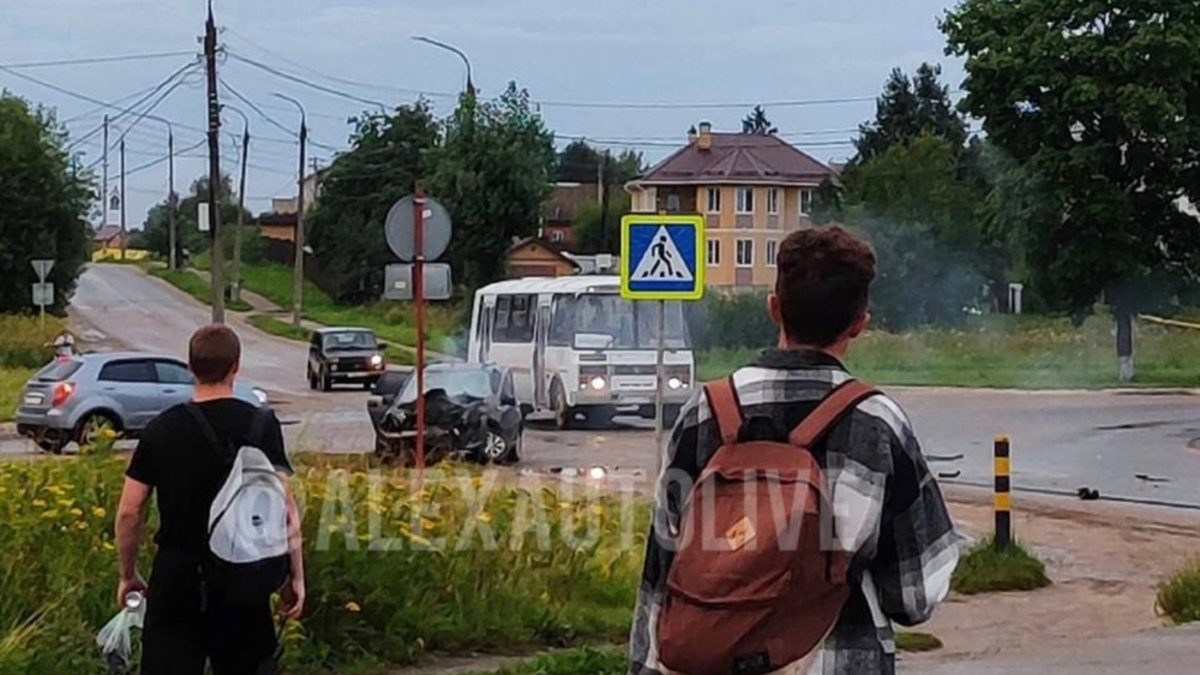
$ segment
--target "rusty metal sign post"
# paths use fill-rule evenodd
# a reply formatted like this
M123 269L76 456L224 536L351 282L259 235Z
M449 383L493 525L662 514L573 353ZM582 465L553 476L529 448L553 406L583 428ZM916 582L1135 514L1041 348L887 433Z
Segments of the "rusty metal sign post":
M415 193L396 202L389 211L385 225L386 237L390 248L401 260L412 263L412 289L415 306L416 340L416 358L415 371L417 392L416 403L417 430L415 447L417 468L419 477L425 466L426 434L425 377L425 347L426 263L435 261L446 251L452 234L450 218L446 210L435 200L427 197L419 186Z

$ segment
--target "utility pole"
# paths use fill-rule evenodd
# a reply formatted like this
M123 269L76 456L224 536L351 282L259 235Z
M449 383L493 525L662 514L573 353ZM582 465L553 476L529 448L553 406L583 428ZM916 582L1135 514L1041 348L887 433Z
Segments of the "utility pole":
M221 181L219 151L220 111L217 88L216 54L217 36L210 0L204 40L204 47L207 77L209 174L209 224L211 239L211 289L212 321L217 324L224 323L223 251L221 245L220 220L219 210Z
M103 172L102 216L100 225L102 229L107 223L109 209L108 178L108 155L109 117L105 114L103 126Z
M608 216L609 193L608 184L610 180L609 172L609 151L606 149L600 163L599 173L600 191L601 223L602 243L603 253L611 252Z
M249 143L248 120L244 120L244 130L241 147L241 161L237 222L235 233L231 286L231 296L234 301L240 300L241 268L245 191Z
M297 201L297 218L295 236L292 318L294 326L300 326L302 318L304 268L304 221L305 209L304 194L305 158L307 135L306 112L302 104L294 98L280 93L274 93L275 97L285 100L296 106L301 115L299 138L300 149L299 154L299 171Z
M125 142L123 136L120 142L120 168L121 172L120 183L120 260L125 261L126 240L126 205L125 182L126 173L125 158Z
M168 139L169 161L169 183L168 206L169 232L169 269L173 270L177 269L177 223L176 219L177 199L174 187L174 153L173 128L169 127Z

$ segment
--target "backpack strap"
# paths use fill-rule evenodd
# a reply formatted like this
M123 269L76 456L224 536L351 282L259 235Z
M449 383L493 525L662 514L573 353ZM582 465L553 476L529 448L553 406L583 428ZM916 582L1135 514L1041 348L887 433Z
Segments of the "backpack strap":
M864 400L881 392L874 388L857 380L851 379L834 389L789 435L789 442L793 445L806 448L810 448L847 412Z
M704 387L710 408L717 422L723 445L732 445L737 443L739 433L744 421L731 375L730 377L707 383Z
M195 402L188 401L185 406L206 440L222 460L229 460L228 446L220 441L215 431L202 410Z

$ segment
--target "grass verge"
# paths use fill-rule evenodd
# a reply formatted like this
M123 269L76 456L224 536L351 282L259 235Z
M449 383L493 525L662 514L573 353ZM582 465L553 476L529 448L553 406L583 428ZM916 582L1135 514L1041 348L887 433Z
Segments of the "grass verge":
M190 271L184 270L172 270L161 267L143 267L149 274L165 281L202 303L209 304L211 297L211 285ZM253 308L243 300L236 301L226 301L226 310L245 312Z
M305 281L303 314L307 318L327 326L353 326L370 328L382 339L406 345L415 345L415 319L411 303L389 302L382 301L363 306L339 305L312 282ZM293 291L293 269L274 263L243 264L242 271L243 288L260 295L278 306L286 308L291 306ZM459 347L452 339L466 322L463 309L459 305L433 304L427 307L427 328L426 335L430 348L436 351L456 353ZM207 258L199 256L195 262L203 270L207 264Z
M10 368L0 367L0 422L11 421L19 403L19 399L23 386L37 370L32 368Z
M1175 624L1181 624L1200 621L1200 559L1198 559L1174 574L1159 585L1157 593L1157 605L1159 612L1167 617Z
M590 644L618 644L628 636L649 515L645 504L635 504L626 522L624 505L614 498L515 484L482 475L478 469L451 474L451 467L428 468L420 488L403 469L367 475L362 460L299 459L293 484L304 514L309 603L305 616L287 631L284 673L348 672L412 664L426 653L506 653ZM0 576L0 646L0 673L101 675L106 670L95 649L95 633L112 617L117 553L113 541L113 518L127 458L97 455L56 462L13 462L0 465L0 549L6 552ZM149 550L140 566L147 571ZM157 527L151 521L147 541Z
M628 671L628 662L626 649L619 647L598 647L586 646L581 648L563 650L540 655L502 668L494 671L480 672L474 675L622 675Z
M1044 564L1025 550L1018 541L1002 549L998 549L991 538L986 538L977 543L962 556L952 579L952 590L967 595L991 592L1035 590L1050 585L1050 581L1045 572Z
M899 651L916 653L932 651L943 648L943 644L940 639L933 635L928 633L907 631L898 631L895 636L896 646Z
M898 333L869 331L851 345L846 365L859 377L877 384L982 387L1030 389L1071 388L1097 388L1118 386L1112 319L1105 313L1090 318L1077 329L1065 318L1030 316L991 316L974 318L961 328L924 328ZM1136 337L1136 375L1132 386L1183 387L1200 386L1200 361L1193 356L1200 351L1200 332L1139 322ZM722 377L753 360L761 350L748 348L703 350L697 354L698 376L706 380Z

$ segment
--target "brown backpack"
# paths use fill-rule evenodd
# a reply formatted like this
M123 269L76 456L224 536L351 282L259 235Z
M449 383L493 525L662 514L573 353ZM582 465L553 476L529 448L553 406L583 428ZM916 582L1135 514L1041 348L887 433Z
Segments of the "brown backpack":
M809 449L842 415L878 391L853 379L838 387L790 433L788 443L768 441L737 442L743 420L731 379L706 384L708 400L723 440L686 498L675 556L667 578L666 598L659 617L657 639L660 662L670 671L690 675L749 675L777 670L811 655L835 625L850 592L846 577L850 554L833 549L831 495L821 469Z

